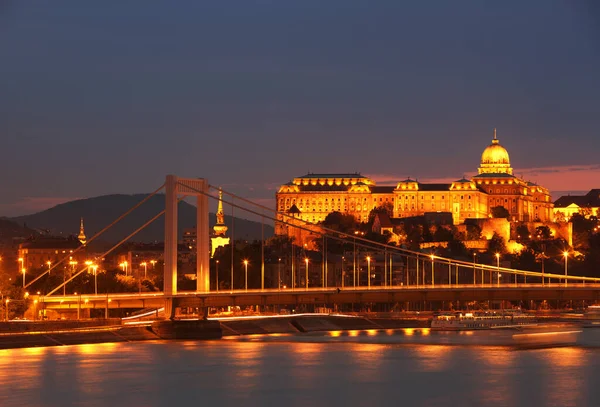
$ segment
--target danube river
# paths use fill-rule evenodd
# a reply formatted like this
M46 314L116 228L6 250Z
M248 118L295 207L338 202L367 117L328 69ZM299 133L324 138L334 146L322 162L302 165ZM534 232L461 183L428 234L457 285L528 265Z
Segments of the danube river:
M519 351L500 346L475 346L470 339L457 334L440 336L428 333L413 341L414 331L402 336L383 332L331 334L306 336L260 336L199 342L144 342L0 350L0 406L129 406L245 406L496 406L600 406L600 347L585 346ZM449 340L453 345L439 344ZM589 336L593 343L597 337Z

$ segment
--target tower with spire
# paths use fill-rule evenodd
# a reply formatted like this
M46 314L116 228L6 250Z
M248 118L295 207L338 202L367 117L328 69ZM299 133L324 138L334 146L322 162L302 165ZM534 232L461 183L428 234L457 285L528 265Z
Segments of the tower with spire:
M82 216L80 219L80 229L78 237L78 239L82 245L85 245L87 240L86 237L84 227L84 220Z
M224 247L230 243L230 238L225 236L228 228L225 224L224 217L223 205L222 200L222 191L219 187L219 193L218 206L216 214L216 223L213 227L213 237L211 237L211 257L213 257L215 252L218 247Z

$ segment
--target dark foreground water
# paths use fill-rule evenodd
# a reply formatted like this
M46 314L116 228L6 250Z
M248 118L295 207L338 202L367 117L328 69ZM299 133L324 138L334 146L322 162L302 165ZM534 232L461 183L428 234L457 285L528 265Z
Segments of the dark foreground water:
M472 338L462 341L460 335L419 337L415 344L408 335L396 336L388 332L335 336L288 337L257 337L205 342L146 342L5 350L0 350L0 406L233 406L237 407L260 406L543 406L600 406L600 347L574 347L520 351L498 346L472 346ZM440 345L449 338L458 346Z

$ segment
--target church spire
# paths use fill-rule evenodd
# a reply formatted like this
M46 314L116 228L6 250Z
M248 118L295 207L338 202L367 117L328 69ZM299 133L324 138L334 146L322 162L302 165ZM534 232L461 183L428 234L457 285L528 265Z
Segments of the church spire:
M80 244L85 245L87 240L86 237L84 227L84 221L82 216L80 219L80 229L78 237L78 240L82 243Z
M218 207L216 215L217 219L217 224L219 225L223 225L224 223L224 214L222 200L222 191L220 187L219 190L219 196Z
M230 238L225 236L228 228L225 224L224 213L223 209L222 196L222 191L219 187L219 195L218 206L216 214L216 223L213 227L214 234L211 238L211 257L213 257L216 249L219 247L223 247L230 243Z
M225 224L224 217L223 205L222 200L222 191L219 187L219 197L218 206L216 214L216 223L213 227L214 232L215 236L224 236L228 228Z

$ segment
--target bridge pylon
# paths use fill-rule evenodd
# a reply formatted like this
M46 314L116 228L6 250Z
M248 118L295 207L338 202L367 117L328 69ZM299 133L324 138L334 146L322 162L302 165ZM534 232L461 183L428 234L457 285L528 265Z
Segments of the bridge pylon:
M166 299L177 294L177 271L178 215L177 207L180 196L196 196L197 202L197 222L196 226L197 236L196 254L197 264L196 269L197 291L209 292L209 258L210 254L209 243L208 195L208 180L201 178L180 178L174 175L167 175L165 185L165 230L164 253L164 291ZM168 309L173 309L172 304L165 304Z

